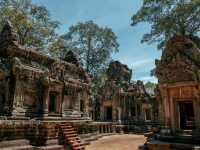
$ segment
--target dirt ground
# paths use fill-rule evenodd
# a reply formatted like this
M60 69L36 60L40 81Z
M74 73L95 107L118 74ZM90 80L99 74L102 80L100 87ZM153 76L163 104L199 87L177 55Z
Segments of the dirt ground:
M138 150L138 146L139 146L143 145L145 141L145 137L142 135L128 134L125 134L121 135L116 135L104 137L98 140L91 143L90 145L86 146L86 150Z

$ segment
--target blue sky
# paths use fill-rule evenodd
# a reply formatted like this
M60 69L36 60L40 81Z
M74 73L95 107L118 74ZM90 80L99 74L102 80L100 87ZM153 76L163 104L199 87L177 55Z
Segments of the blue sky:
M142 0L33 0L33 2L47 7L51 14L52 18L61 22L61 26L58 30L59 35L67 32L69 27L81 21L85 21L92 20L96 23L101 26L106 26L112 28L117 35L119 44L120 44L119 53L113 55L113 59L119 60L123 63L128 65L133 71L133 80L154 81L155 83L156 79L150 76L150 71L154 66L154 61L156 58L160 58L161 52L156 50L156 44L150 45L140 43L143 34L150 31L150 26L144 23L142 23L135 27L130 26L131 20L131 16L140 8L142 4Z

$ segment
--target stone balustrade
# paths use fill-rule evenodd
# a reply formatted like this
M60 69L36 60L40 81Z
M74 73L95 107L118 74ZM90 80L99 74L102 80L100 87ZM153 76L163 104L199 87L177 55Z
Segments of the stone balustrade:
M60 122L58 120L57 122L53 121L49 121L29 120L0 120L0 142L3 141L11 140L24 139L29 140L31 145L38 146L46 145L50 140L57 139L59 142L59 130L57 126ZM119 125L111 122L85 122L83 121L82 123L78 122L72 122L72 123L74 127L80 135L89 134L94 134L98 135L99 134L104 135L108 135L112 133L121 133L125 130L123 125Z

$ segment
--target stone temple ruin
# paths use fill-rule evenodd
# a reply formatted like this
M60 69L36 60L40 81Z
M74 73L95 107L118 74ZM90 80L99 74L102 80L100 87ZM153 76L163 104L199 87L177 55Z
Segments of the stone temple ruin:
M176 36L169 40L163 53L161 59L156 61L156 73L159 82L157 90L157 100L159 104L159 111L161 126L159 130L154 133L153 137L150 138L147 144L150 150L167 149L165 150L178 149L182 149L186 150L199 149L193 145L199 145L200 141L200 86L199 82L200 76L200 50L195 43L186 37L180 36Z
M144 126L145 122L151 122L155 119L156 115L156 110L152 107L154 107L155 100L151 97L149 95L146 91L145 89L142 81L136 81L138 82L131 81L132 74L132 70L129 69L126 65L122 64L118 61L115 61L111 62L107 71L107 79L104 86L103 87L101 93L105 93L101 95L101 102L100 106L101 106L100 110L101 114L100 115L101 121L106 121L117 122L121 124L125 124L130 123L134 124L139 123L139 122L143 124L142 126Z
M150 102L150 98L146 92L141 81L134 83L130 82L131 78L132 72L127 66L116 61L111 63L107 71L108 79L103 90L109 90L101 98L102 102L100 108L102 111L101 118L98 122L92 121L89 115L90 110L89 106L91 91L91 81L89 76L81 66L79 59L73 51L69 51L63 60L57 60L34 49L21 45L18 40L17 35L11 24L8 21L0 34L0 119L0 148L10 149L14 148L20 150L31 150L35 149L40 150L62 150L67 149L80 150L84 149L85 145L90 143L91 140L97 139L102 136L122 132L129 132L131 126L126 122L129 120L153 120L152 104Z
M56 60L51 58L32 49L27 48L23 46L18 43L16 34L10 24L6 24L3 29L0 39L0 54L1 52L0 61L0 85L1 89L0 98L0 104L1 108L0 111L1 115L9 116L14 118L23 117L30 117L28 118L41 117L45 118L48 117L61 117L72 118L76 117L80 118L81 116L88 117L88 110L87 106L89 95L90 80L86 72L80 66L79 61L72 51L69 51L66 56L65 60Z
M160 60L156 60L156 68L155 72L158 79L158 83L155 97L150 96L146 91L142 81L131 81L132 70L118 61L112 61L109 66L106 73L106 80L101 90L98 99L98 107L90 108L91 92L91 81L89 76L80 64L79 58L73 51L69 51L63 60L58 60L35 50L19 44L17 35L11 24L8 21L0 34L0 147L6 150L14 148L18 150L62 150L66 149L79 150L84 150L86 144L90 144L90 141L95 140L102 136L116 134L116 133L143 132L149 131L153 134L147 134L148 139L144 147L150 150L158 150L162 149L166 150L179 149L186 150L199 149L193 145L199 145L200 141L200 81L200 50L196 44L187 37L176 36L169 40ZM89 115L91 110L98 118Z

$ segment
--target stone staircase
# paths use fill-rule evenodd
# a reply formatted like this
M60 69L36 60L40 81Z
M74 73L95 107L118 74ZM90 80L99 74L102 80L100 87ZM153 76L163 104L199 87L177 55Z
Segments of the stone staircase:
M73 127L71 123L65 122L63 122L59 124L59 127L62 134L64 138L64 144L66 145L70 145L72 150L85 150L85 143L83 143Z

